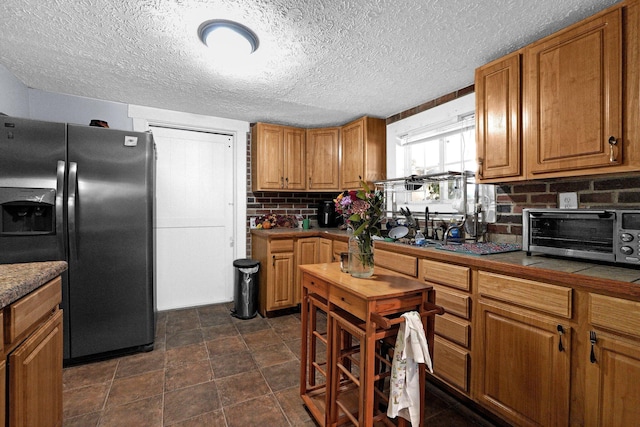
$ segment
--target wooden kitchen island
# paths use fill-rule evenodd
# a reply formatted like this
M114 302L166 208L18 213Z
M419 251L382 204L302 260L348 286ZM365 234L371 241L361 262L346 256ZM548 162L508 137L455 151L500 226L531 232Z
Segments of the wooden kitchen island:
M372 426L375 420L385 419L386 398L376 385L383 383L390 370L388 354L393 348L398 327L403 320L401 313L415 310L421 315L430 349L434 348L434 314L442 314L443 310L435 305L435 293L431 285L376 266L373 277L366 279L355 278L341 271L338 263L321 264L301 265L302 281L302 328L300 394L305 404L317 422L324 426L348 423L361 426ZM421 394L424 394L424 365L420 367Z

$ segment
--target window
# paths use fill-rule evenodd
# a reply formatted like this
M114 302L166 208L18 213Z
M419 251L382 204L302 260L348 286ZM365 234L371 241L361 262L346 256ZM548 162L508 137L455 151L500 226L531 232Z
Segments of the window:
M449 120L413 130L397 138L396 151L396 170L398 177L416 175L427 175L442 172L461 172L466 170L474 171L476 167L475 156L475 116L472 112ZM460 186L450 182L442 182L428 184L422 191L416 191L409 193L404 203L434 202L438 201L442 202L460 198L459 190Z
M471 113L465 116L456 118L454 122L436 124L432 126L415 130L398 138L396 160L402 163L397 165L396 170L401 172L399 176L424 175L437 172L475 170L475 115Z

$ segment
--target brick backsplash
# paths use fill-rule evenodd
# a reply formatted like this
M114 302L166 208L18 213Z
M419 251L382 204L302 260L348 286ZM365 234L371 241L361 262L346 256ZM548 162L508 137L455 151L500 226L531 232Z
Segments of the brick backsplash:
M488 239L492 241L522 243L522 208L557 208L558 193L565 192L576 192L578 197L578 208L610 209L615 208L621 209L628 208L635 209L640 208L640 173L623 175L581 178L570 178L541 181L531 181L497 185L497 207L498 219L496 223L488 226Z

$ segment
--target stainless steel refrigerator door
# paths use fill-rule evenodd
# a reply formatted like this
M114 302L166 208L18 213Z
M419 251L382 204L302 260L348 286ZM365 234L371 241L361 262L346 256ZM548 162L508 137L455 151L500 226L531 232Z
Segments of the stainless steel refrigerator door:
M153 246L154 156L152 134L120 131L100 128L68 125L69 192L68 200L69 248L69 297L67 314L70 319L70 357L75 358L152 344L154 340Z
M55 220L55 234L9 236L0 236L0 263L36 262L38 261L65 260L65 239L63 202L64 196L64 183L66 152L66 124L0 116L0 187L54 189L56 193Z

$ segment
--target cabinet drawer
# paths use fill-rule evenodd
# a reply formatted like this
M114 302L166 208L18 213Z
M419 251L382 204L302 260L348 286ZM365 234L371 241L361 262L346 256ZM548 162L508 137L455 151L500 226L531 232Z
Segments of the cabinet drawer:
M638 337L640 337L640 302L626 300L618 298L595 294L590 294L589 303L589 322L594 325Z
M465 290L470 290L470 268L451 264L428 260L421 260L421 275L424 280L436 282L448 286Z
M336 305L362 320L366 320L367 306L367 301L360 299L349 293L335 286L333 286L329 297L331 302Z
M470 340L470 323L460 319L447 313L440 316L436 316L435 321L435 333L466 348L469 348Z
M478 291L480 295L485 296L512 303L551 314L567 318L572 318L572 289L565 287L534 281L512 277L480 271L478 274Z
M433 285L433 287L436 292L435 303L438 305L443 307L447 313L451 313L468 320L470 319L471 307L471 299L469 295L452 291L445 287L437 285Z
M469 375L469 352L460 348L444 339L440 337L436 336L434 340L433 362L434 374L451 384L468 393Z
M304 272L303 277L303 286L307 288L309 294L315 294L327 300L328 296L328 289L329 287L327 283L312 276Z
M11 343L18 337L32 327L41 319L50 313L60 303L62 298L61 285L61 279L59 276L22 298L5 309L6 320L5 339L6 343Z
M404 274L414 277L417 277L417 264L418 266L417 258L412 256L376 249L374 255L376 265Z
M271 240L269 243L270 252L274 253L281 252L294 252L294 241L290 239L285 240Z

